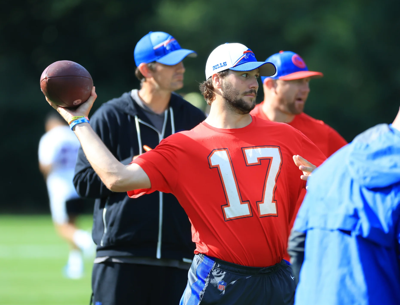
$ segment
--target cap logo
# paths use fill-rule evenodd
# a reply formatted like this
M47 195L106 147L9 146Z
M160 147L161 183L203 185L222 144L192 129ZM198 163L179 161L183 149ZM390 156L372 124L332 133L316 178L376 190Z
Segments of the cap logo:
M153 47L153 49L157 58L163 57L164 56L173 51L181 49L180 45L178 43L175 38L172 38L165 41L164 41Z
M293 64L299 68L303 69L306 68L306 65L304 61L299 55L296 54L292 56L292 60Z
M242 56L236 61L232 67L243 64L249 62L253 62L257 61L254 53L249 49L246 51L244 51Z
M153 47L154 51L155 50L163 46L167 48L168 48L168 45L173 42L177 40L173 38L167 40L163 42L162 42L159 44Z
M224 63L220 63L218 64L213 66L213 71L214 71L223 67L227 66L227 62L222 62Z

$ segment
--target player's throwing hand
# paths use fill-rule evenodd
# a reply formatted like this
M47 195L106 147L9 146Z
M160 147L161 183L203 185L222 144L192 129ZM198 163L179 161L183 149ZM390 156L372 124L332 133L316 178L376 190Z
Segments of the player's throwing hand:
M304 174L300 176L301 179L306 181L313 171L315 170L316 166L311 163L302 157L298 155L294 155L293 158L295 164L303 173Z
M87 101L76 108L73 109L69 108L69 109L61 107L53 103L46 97L46 100L52 108L53 108L66 120L69 125L71 121L72 121L74 117L88 117L90 111L93 105L93 104L97 97L97 95L95 91L95 87L93 86L92 90L91 95Z

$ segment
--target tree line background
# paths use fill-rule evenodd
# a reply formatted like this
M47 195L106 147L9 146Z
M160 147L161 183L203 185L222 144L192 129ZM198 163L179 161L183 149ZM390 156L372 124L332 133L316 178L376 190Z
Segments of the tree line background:
M185 86L179 93L198 92L198 84L204 80L205 62L210 52L218 45L227 42L240 42L252 49L260 61L281 50L289 50L300 54L310 69L323 72L324 78L311 81L311 92L304 111L316 118L323 120L337 130L348 142L364 130L376 124L392 122L399 107L400 69L399 59L400 1L342 0L331 1L309 0L298 1L294 0L157 0L137 1L131 0L65 0L61 1L49 0L3 0L0 15L0 78L1 158L2 170L0 183L2 196L0 203L0 213L45 213L49 211L45 183L38 169L38 142L44 131L44 117L51 109L47 104L40 90L39 81L42 71L51 63L58 60L72 60L86 67L93 77L98 97L92 112L107 100L139 86L134 74L133 50L138 40L150 31L165 31L175 37L183 48L194 49L198 54L198 58L184 60L186 69ZM262 100L263 93L260 87L258 101Z

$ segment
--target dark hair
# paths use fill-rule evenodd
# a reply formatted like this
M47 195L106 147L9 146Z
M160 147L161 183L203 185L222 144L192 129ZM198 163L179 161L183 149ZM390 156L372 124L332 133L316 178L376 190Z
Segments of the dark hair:
M135 75L141 83L145 81L146 80L145 78L140 71L138 67L137 67L135 71ZM155 71L155 66L156 62L149 62L151 63L147 63L148 68L152 71Z
M211 102L215 99L216 95L215 96L214 89L212 79L212 77L209 77L208 79L199 85L200 93L202 94L208 105L211 105ZM216 73L222 78L229 74L229 68L228 70L224 70L220 72Z

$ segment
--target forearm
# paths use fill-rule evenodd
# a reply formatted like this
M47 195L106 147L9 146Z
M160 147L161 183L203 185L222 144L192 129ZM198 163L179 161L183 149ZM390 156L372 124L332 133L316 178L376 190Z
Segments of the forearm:
M104 144L88 123L75 125L74 131L80 142L83 150L90 164L107 188L114 192L124 192L130 190L151 187L150 182L146 174L138 165L134 164L126 166L117 160Z
M106 187L97 174L93 169L87 159L82 149L80 149L76 165L74 178L73 179L73 183L77 192L81 197L88 198L99 198L111 196L112 192ZM121 161L120 162L125 165L129 165L133 159L131 157Z

